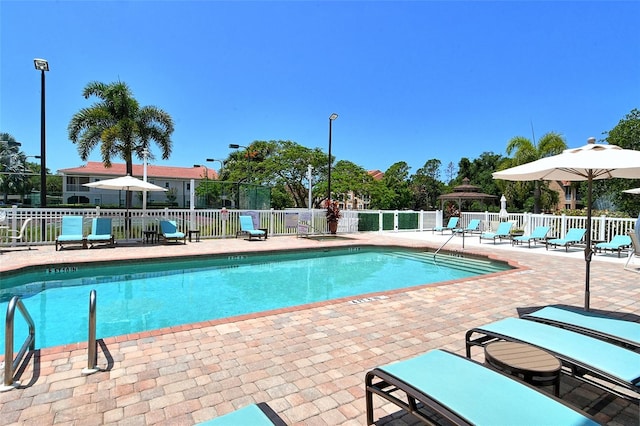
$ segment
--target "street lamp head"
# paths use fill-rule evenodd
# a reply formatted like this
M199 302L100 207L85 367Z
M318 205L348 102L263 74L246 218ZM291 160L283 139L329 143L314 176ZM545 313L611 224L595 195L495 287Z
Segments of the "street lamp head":
M334 120L338 118L338 114L334 113L332 113L329 118L330 120Z
M240 145L236 144L229 144L229 148L233 149L237 149L240 148Z
M47 59L35 58L34 61L35 69L41 71L49 71L49 65Z

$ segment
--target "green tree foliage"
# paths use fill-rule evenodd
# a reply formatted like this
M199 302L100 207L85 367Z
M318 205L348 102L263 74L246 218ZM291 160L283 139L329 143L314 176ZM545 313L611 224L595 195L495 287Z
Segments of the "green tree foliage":
M2 188L4 203L8 203L8 196L10 193L17 194L25 191L25 186L28 182L28 176L24 174L28 172L26 158L25 154L20 150L19 145L15 138L8 133L0 133L0 188Z
M542 136L537 143L533 142L527 138L522 136L516 136L509 141L506 148L506 153L511 157L504 160L500 165L499 170L503 170L512 167L528 163L542 158L559 154L567 148L566 142L563 136L555 132L549 132ZM526 209L533 204L533 213L540 213L542 208L551 209L555 204L546 204L552 201L554 197L548 187L548 183L539 181L529 182L516 182L500 181L499 187L501 186L506 197L518 208ZM530 197L534 198L531 204Z
M351 190L357 196L369 195L373 179L364 168L346 160L339 160L332 170L332 191L336 200L344 201L341 198L346 196Z
M610 199L613 205L618 209L635 218L640 212L640 195L622 193L622 190L640 187L640 179L631 180L629 179L609 179L595 181L593 186L594 200L604 198ZM625 149L640 150L640 110L634 108L611 130L604 133L606 136L604 140L610 144L619 146ZM581 193L585 194L586 188L581 187Z
M110 168L112 157L121 158L126 162L126 174L133 174L133 155L142 161L144 149L149 149L150 142L154 141L161 151L163 159L168 159L172 150L171 136L174 130L173 121L169 114L154 106L141 107L126 84L122 82L109 83L91 82L83 90L84 99L95 97L99 100L90 107L83 108L73 116L68 126L69 138L77 147L81 159L86 162L91 152L100 144L103 165ZM126 203L127 208L131 208L132 192L128 190ZM153 154L149 151L148 158L153 159Z
M415 174L411 176L409 185L413 198L413 206L410 206L415 210L427 210L437 206L438 198L442 193L444 186L440 180L440 173L441 161L437 159L431 159L426 161L422 168L417 170Z
M375 209L393 210L398 209L407 209L412 207L412 194L409 185L409 167L406 162L396 162L384 173L384 177L379 181L375 181L372 186L371 197L371 207Z

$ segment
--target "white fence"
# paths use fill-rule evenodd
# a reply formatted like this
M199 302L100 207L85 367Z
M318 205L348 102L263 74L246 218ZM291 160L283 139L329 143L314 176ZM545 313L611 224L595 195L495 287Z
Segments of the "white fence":
M34 245L53 244L59 232L62 216L79 215L84 217L84 235L90 234L91 219L95 217L111 217L115 239L143 240L143 231L157 229L159 219L176 220L181 231L199 230L201 238L218 238L233 237L240 228L238 216L248 213L256 218L260 228L266 229L269 236L298 235L298 224L303 220L310 233L320 234L329 233L323 209L309 211L305 209L248 211L230 210L227 215L222 215L220 210L188 209L150 209L144 215L142 210L136 210L89 208L85 209L57 208L12 208L0 209L0 224L4 229L19 230L24 219L33 218L26 229L23 241L12 244L19 245ZM344 210L338 226L338 233L426 231L443 224L442 211L390 211ZM537 226L547 226L551 227L550 236L563 237L570 228L586 228L586 217L525 214L510 214L507 219L514 222L514 228L521 228L527 235ZM619 234L625 234L634 227L635 219L623 219L601 216L592 218L592 239L606 241ZM480 212L468 212L461 215L459 227L465 227L471 219L481 219L483 230L487 230L496 222L500 221L498 213ZM3 235L0 229L0 242Z

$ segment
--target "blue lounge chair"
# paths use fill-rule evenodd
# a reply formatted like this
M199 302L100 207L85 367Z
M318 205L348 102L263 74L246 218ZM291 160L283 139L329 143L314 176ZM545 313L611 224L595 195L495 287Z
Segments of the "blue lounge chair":
M497 228L496 232L484 232L480 234L480 244L483 239L492 239L495 245L496 239L511 239L510 231L512 226L512 222L501 222Z
M92 248L94 244L102 242L108 243L110 246L114 246L115 242L114 240L114 236L112 232L112 218L94 218L92 221L92 228L91 233L86 237L87 241L90 245L90 248Z
M55 244L55 250L57 251L63 248L63 244L72 243L81 243L83 248L87 248L86 241L83 232L83 216L63 216L62 221L61 232L56 239Z
M475 232L479 231L480 219L472 219L469 223L466 228L460 228L453 230L454 233L459 234L463 234L467 233L471 234Z
M224 415L199 424L202 426L236 426L240 425L263 426L285 426L286 424L271 408L267 403L259 403L258 404L250 405Z
M262 238L266 239L266 232L263 230L254 229L253 220L251 216L239 216L241 229L236 234L236 239L239 234L244 234L248 235L250 241L254 237L258 237L258 239Z
M640 396L640 353L589 336L565 329L549 325L517 318L508 318L470 330L465 334L467 358L471 356L471 346L485 346L493 341L502 340L511 341L529 344L547 351L557 357L564 366L570 367L572 376L612 393L628 398L628 396L616 390L615 386L607 387L605 382L623 387L634 392Z
M186 244L186 237L185 233L177 231L177 225L176 221L162 220L159 222L160 226L160 232L159 237L164 239L165 243L171 240L178 242L179 240L183 240L183 244Z
M432 231L433 234L436 230L437 231L441 232L442 235L444 231L449 230L453 232L456 228L459 220L459 217L450 217L448 222L446 226L434 227Z
M616 235L608 242L603 242L595 244L595 251L598 252L610 250L610 251L618 253L618 258L620 258L622 250L630 247L632 242L630 235Z
M533 241L535 245L537 241L545 240L546 236L550 229L550 227L544 226L539 226L534 229L531 235L525 236L517 236L512 238L512 245L522 244L527 241L529 249L532 241Z
M582 228L571 228L567 233L564 238L553 239L547 240L546 245L546 249L548 250L549 245L555 247L560 246L564 246L566 251L568 251L568 247L576 244L580 242L583 238L586 233L586 229Z
M365 381L367 424L374 424L373 407L373 393L380 396L409 412L428 424L433 424L434 420L427 413L435 413L437 417L446 419L441 423L463 425L473 424L484 425L537 425L548 424L579 425L593 425L598 423L570 407L559 400L476 362L443 350L433 350L417 357L376 368L366 374ZM406 395L407 400L401 399L401 392ZM423 406L426 413L419 409Z
M563 307L557 306L548 306L534 312L523 315L521 318L539 322L563 328L604 340L635 350L640 349L640 323L625 320L576 308Z

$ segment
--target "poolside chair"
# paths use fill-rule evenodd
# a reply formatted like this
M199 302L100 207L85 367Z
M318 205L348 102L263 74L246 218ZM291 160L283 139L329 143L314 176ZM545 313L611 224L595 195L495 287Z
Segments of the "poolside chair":
M617 252L619 259L621 256L621 250L631 247L631 237L627 235L616 235L608 242L603 242L595 244L594 248L596 252L600 252L610 250L613 254L613 252Z
M539 322L563 328L616 344L634 350L640 349L640 323L625 320L576 308L556 306L548 306L534 312L522 315L521 318Z
M629 231L628 234L632 241L632 250L629 252L627 260L624 266L624 269L638 273L640 273L640 267L636 266L630 266L632 259L636 258L640 258L640 242L637 235L634 231Z
M250 216L239 216L240 224L241 229L236 233L236 239L239 234L243 234L248 235L250 241L254 237L258 237L258 239L262 238L266 239L266 233L264 230L254 229L253 218Z
M512 245L522 244L527 241L529 249L532 241L534 242L534 246L538 241L545 240L548 233L551 227L543 226L537 226L534 230L530 235L526 236L517 236L512 238Z
M516 318L507 318L502 320L467 331L465 337L467 358L471 357L471 346L478 346L483 347L492 342L502 340L524 343L529 344L547 351L559 359L565 367L569 368L571 375L594 386L625 398L630 396L614 388L620 386L635 393L640 397L640 353L589 336L565 329L537 322Z
M21 241L25 241L25 232L27 225L31 222L33 218L26 218L23 222L21 227L19 231L8 229L5 231L7 232L6 237L9 240L13 240L13 242ZM26 241L28 249L30 250L29 241Z
M550 245L554 247L561 246L565 247L565 251L568 251L569 246L571 246L581 242L587 230L583 228L571 228L567 233L564 238L551 239L546 241L546 249L548 249Z
M467 233L471 234L479 231L480 221L480 219L472 219L467 226L468 227L454 229L452 232L463 235Z
M162 238L167 244L171 240L178 242L179 240L183 240L183 244L186 244L186 234L177 230L177 222L168 220L159 220L160 229L159 238Z
M92 218L92 228L91 232L87 237L87 241L90 245L90 248L93 248L93 245L97 243L108 243L112 248L115 244L114 236L112 232L112 218Z
M278 415L267 403L261 402L261 403L249 405L219 417L197 424L201 426L236 426L240 425L271 426L286 426L286 424Z
M442 350L433 350L420 356L373 369L365 375L365 389L367 424L374 424L373 393L409 412L427 424L486 425L539 425L543 424L592 425L597 423L585 414L579 412L555 397L543 393L527 384L512 379L497 371L453 353Z
M87 243L83 233L83 216L63 216L62 219L61 232L56 239L55 244L55 251L62 249L64 244L72 243L76 244L81 243L83 248L87 248Z
M510 231L513 224L512 222L501 222L497 228L496 232L484 232L480 234L480 244L482 241L482 239L492 239L495 245L496 239L511 239Z
M459 217L450 217L448 222L446 226L434 227L432 231L433 234L436 230L437 231L441 232L442 235L444 231L449 230L453 232L456 228L459 220Z

